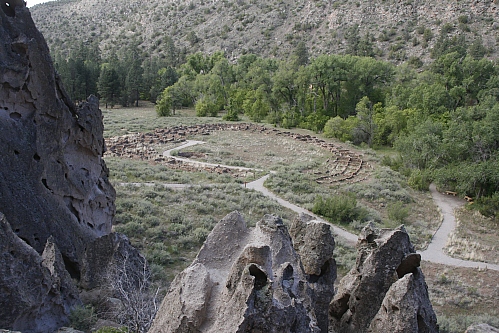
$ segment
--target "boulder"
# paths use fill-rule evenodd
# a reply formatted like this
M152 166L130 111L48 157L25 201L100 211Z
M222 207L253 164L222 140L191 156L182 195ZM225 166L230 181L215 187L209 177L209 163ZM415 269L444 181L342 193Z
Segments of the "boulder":
M311 298L318 324L322 332L328 332L329 321L328 314L328 307L334 295L334 290L333 286L336 279L336 261L332 258L333 254L335 243L329 224L315 220L312 217L305 214L300 214L300 216L293 221L290 228L290 232L295 250L299 254L304 270L307 275L307 281L311 291Z
M329 308L331 332L340 333L377 332L438 332L437 319L430 302L424 277L419 267L420 257L415 251L404 228L400 227L394 230L380 229L375 228L373 224L369 224L362 231L357 244L358 255L355 267L341 280L336 294Z
M240 214L234 211L220 221L211 232L192 265L174 280L164 300L149 332L228 332L320 332L314 310L312 297L313 291L308 282L308 275L304 271L298 254L294 248L287 229L278 217L267 215L252 229L248 228Z

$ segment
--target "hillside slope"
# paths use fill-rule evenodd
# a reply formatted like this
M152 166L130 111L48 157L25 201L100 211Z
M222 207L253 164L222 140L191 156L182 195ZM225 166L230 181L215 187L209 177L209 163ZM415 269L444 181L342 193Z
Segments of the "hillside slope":
M135 0L59 0L31 7L31 12L36 24L46 38L52 51L68 49L70 44L76 41L97 42L104 53L131 43L138 43L143 51L153 55L160 54L166 50L165 36L171 37L178 47L185 47L189 53L197 51L210 52L223 49L227 55L236 58L239 54L252 53L268 56L281 56L291 53L300 41L305 42L311 54L348 52L362 55L373 51L373 55L399 63L415 56L427 62L432 47L443 29L451 35L464 35L468 44L478 38L482 39L490 57L497 57L498 23L499 15L496 1L444 1L415 0L339 1L275 0L268 1L256 0L213 0L209 1L153 0L146 2Z

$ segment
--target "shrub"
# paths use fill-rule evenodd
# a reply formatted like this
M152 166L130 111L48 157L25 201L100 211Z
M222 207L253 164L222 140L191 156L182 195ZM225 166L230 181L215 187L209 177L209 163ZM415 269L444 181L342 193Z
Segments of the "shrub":
M427 191L431 182L431 177L429 172L428 171L416 169L417 170L413 170L408 180L408 185L412 188L421 191Z
M479 210L482 215L489 217L493 217L497 219L498 218L499 206L499 192L495 192L492 196L482 197L477 200L475 204L475 208Z
M388 206L388 216L390 220L403 224L408 216L409 215L409 211L407 207L404 207L404 205L402 202L398 201Z
M349 223L355 220L364 219L367 215L364 209L357 207L357 202L354 196L347 195L339 195L325 198L318 196L315 198L314 205L312 209L313 213L322 215L330 221L334 223Z
M95 314L93 306L76 306L71 312L69 316L70 324L71 327L78 330L86 331L90 330L97 320L97 316Z
M218 113L219 107L212 101L207 98L203 98L199 100L198 100L195 105L196 115L199 117L212 116L216 116Z

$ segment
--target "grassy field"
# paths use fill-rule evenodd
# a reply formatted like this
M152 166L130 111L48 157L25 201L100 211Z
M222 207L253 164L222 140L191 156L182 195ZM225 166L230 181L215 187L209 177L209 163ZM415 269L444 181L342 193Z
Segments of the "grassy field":
M162 128L183 125L192 125L202 123L207 123L220 122L221 118L199 118L195 117L195 111L191 109L178 110L176 116L168 117L158 117L152 103L141 101L138 107L134 107L107 109L102 109L105 124L104 135L106 138L116 136L132 133L152 131L157 128Z
M257 192L245 190L241 179L202 171L190 172L170 169L164 165L140 161L106 157L106 161L111 173L111 179L117 191L117 211L114 230L125 233L150 261L154 277L157 283L167 286L176 274L189 265L213 226L227 213L237 209L243 214L248 224L252 225L266 214L280 215L287 224L296 215ZM313 170L320 170L329 153L321 148L287 138L261 135L248 132L219 131L206 136L188 138L206 141L203 145L190 147L181 151L194 159L215 163L244 166L276 171L265 185L280 197L312 210L317 196L327 197L352 196L363 211L360 218L342 226L354 232L360 231L367 220L373 220L381 227L394 227L404 223L416 248L424 248L439 225L439 213L428 192L419 192L408 187L405 177L381 165L377 152L370 150L357 151L375 168L367 180L357 183L332 186L315 182ZM427 278L430 295L441 324L441 332L463 332L468 325L474 322L499 323L499 284L499 273L455 268L423 262L423 270ZM128 133L152 131L156 128L222 122L221 118L196 118L192 110L183 110L175 117L158 118L150 104L136 108L104 110L105 136L109 137ZM473 258L496 262L498 237L497 226L470 211L464 210L457 216L460 222L451 247L454 255L464 257L470 253L469 246L473 246ZM339 242L335 251L340 278L355 262L355 250ZM168 183L193 185L184 189L172 189L162 185ZM171 148L171 144L156 147L158 153ZM392 151L383 151L382 155L393 155ZM150 183L138 187L130 183ZM296 130L302 134L312 134L304 130ZM341 145L354 150L358 148Z

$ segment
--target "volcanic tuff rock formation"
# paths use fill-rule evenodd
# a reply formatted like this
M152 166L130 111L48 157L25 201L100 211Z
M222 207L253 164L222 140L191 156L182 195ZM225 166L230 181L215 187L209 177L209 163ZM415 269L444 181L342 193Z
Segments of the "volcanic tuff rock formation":
M290 229L291 237L280 219L273 216L266 216L252 229L247 228L240 214L233 212L220 221L209 236L194 262L175 279L163 302L149 333L182 332L353 332L438 332L435 315L430 304L424 278L419 268L420 257L415 252L403 227L392 231L375 229L371 224L363 230L358 242L359 254L356 267L341 281L338 293L333 300L336 265L333 259L334 241L328 224L316 221L305 215L294 221Z
M329 323L328 314L328 306L334 295L334 289L332 287L336 279L336 261L332 258L335 245L334 239L331 233L330 225L328 224L316 221L310 216L301 213L299 218L294 220L289 231L292 238L294 248L300 256L304 271L307 275L307 281L311 289L311 293L312 301L315 313L321 332L327 332Z
M308 281L310 276L304 272L298 253L294 249L287 229L278 217L267 215L252 229L248 229L240 213L233 212L220 221L208 237L193 264L176 278L163 302L149 333L171 332L320 332L313 305L313 298L321 299L321 295L315 295Z
M80 302L73 280L80 280L84 268L93 267L93 274L85 274L85 286L99 279L97 274L106 271L105 264L116 261L117 253L135 258L140 257L123 236L110 235L114 208L115 193L107 178L108 171L102 159L104 148L102 116L95 96L77 107L70 101L54 71L47 45L34 24L23 0L1 0L0 5L0 251L0 328L17 329L26 332L52 332L66 322L69 309ZM110 251L100 251L99 261L94 260L89 251L104 248ZM97 267L97 261L104 265Z
M363 229L358 242L358 254L356 265L341 281L337 293L329 307L331 329L337 333L378 332L416 332L420 333L438 332L437 320L430 302L424 277L419 267L421 258L415 251L404 228L400 227L394 230L378 229L370 224Z

